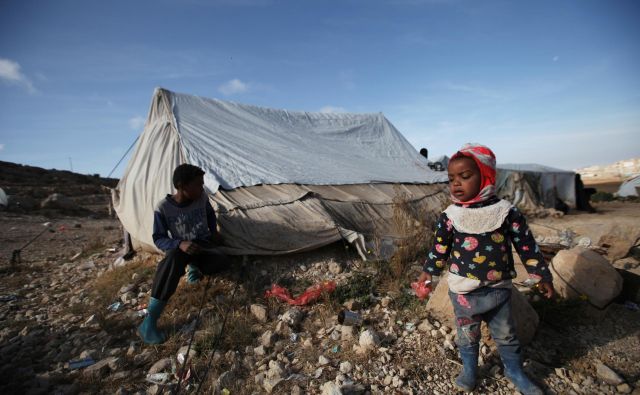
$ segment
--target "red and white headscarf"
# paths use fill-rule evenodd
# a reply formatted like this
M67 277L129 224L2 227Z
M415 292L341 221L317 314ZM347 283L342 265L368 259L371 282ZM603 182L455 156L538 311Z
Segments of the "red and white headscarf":
M465 144L462 148L451 157L450 161L462 157L468 157L474 160L480 172L481 179L480 190L477 196L467 201L460 201L455 196L451 195L452 202L466 205L482 202L494 197L496 192L496 159L494 154L488 147L478 144Z

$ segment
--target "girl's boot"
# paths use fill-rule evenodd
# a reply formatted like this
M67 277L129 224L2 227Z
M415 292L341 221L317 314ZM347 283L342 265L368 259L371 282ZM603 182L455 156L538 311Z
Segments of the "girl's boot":
M501 358L505 368L504 372L506 377L510 380L523 395L544 395L544 392L533 382L526 375L522 368L522 361L520 353L505 353L501 351Z
M479 350L479 345L472 345L470 346L466 346L458 347L463 364L463 368L461 372L458 376L455 381L456 386L467 392L472 392L476 385L477 369Z
M138 328L138 333L145 344L158 344L163 343L166 339L165 334L157 328L157 321L166 305L166 302L151 297L147 308L148 314Z

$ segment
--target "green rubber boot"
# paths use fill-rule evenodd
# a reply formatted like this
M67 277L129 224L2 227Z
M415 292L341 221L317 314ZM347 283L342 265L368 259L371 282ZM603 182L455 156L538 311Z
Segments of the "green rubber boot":
M166 335L157 328L157 321L166 305L166 302L151 297L147 308L148 314L138 328L138 333L145 344L162 344L166 339Z
M192 265L188 265L187 276L187 280L188 284L196 284L200 281L203 276L202 272L196 267Z

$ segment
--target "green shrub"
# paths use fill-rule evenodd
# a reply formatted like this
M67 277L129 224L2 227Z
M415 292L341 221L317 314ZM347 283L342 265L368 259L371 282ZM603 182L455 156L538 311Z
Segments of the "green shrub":
M594 202L605 202L612 201L615 199L612 193L599 191L597 192L591 196L590 200Z

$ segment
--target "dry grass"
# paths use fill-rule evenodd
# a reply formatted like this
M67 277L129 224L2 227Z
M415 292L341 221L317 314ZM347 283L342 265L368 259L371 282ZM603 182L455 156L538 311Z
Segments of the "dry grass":
M412 265L423 260L428 249L433 244L433 225L436 221L440 211L431 207L425 199L417 200L412 196L399 192L393 200L393 215L392 219L393 231L397 238L395 243L395 252L389 260L387 267L379 267L381 275L380 286L390 292L397 292L407 285L410 280L408 276Z

